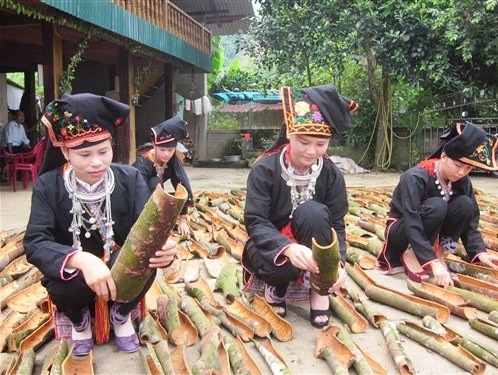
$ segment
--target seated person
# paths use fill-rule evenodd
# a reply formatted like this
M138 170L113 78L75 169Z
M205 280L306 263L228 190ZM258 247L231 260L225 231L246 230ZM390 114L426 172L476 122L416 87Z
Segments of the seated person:
M3 138L2 142L9 153L21 153L28 152L31 148L29 139L27 138L24 126L25 117L22 111L19 110L14 113L14 119L8 123L3 131Z
M185 187L188 193L188 199L181 213L178 225L178 232L181 234L190 234L190 229L187 223L188 206L193 206L193 195L188 177L177 152L177 143L182 140L188 137L186 122L178 117L174 117L155 126L151 130L151 135L153 148L138 158L132 166L138 169L146 181L151 193L155 190L156 186L170 180L174 188L181 184Z
M454 124L442 137L443 143L431 157L404 172L393 194L386 230L386 241L384 247L378 257L377 267L389 275L405 271L410 279L419 282L429 279L428 270L432 271L436 284L445 288L453 284L443 258L443 250L455 252L457 240L461 239L471 262L479 262L485 266L498 269L498 258L486 252L482 236L478 230L479 220L479 208L475 198L471 181L468 175L473 167L491 171L498 170L495 154L498 139L470 122Z

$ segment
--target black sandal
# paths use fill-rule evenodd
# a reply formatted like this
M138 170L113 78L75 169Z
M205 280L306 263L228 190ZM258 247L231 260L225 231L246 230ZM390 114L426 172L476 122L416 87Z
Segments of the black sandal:
M312 325L316 328L322 328L328 325L331 314L331 313L330 309L324 310L317 310L310 308L310 321ZM323 316L324 314L327 318L327 320L323 322L316 322L315 319L320 316Z

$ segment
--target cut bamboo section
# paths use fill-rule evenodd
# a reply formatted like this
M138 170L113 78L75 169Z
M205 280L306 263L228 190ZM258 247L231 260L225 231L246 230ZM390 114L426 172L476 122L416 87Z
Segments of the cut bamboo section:
M209 331L201 340L201 357L192 365L192 373L197 374L211 374L230 375L230 368L229 357L221 339L221 331L219 327L214 326Z
M337 324L332 324L333 327L337 328L337 332L336 334L338 338L349 350L355 354L353 365L355 369L358 374L373 374L374 372L369 363L367 359L359 350L357 346L349 334L347 330L344 326Z
M93 363L93 353L91 352L85 356L80 356L76 357L71 354L75 345L72 345L69 351L67 356L62 364L62 375L76 375L85 374L92 375L94 374Z
M449 286L448 289L459 294L464 298L469 301L470 305L475 307L482 311L488 313L495 310L498 310L498 300L493 299L481 294L459 288L453 286Z
M225 332L222 332L221 335L223 342L228 354L229 358L234 374L241 374L262 375L262 373L258 366L254 361L247 351L240 337L235 338L231 335Z
M215 238L217 242L225 248L234 258L240 262L242 259L242 254L244 246L241 242L234 239L230 237L227 231L223 228L218 231Z
M270 335L272 331L271 325L265 318L254 311L251 310L244 304L238 299L234 299L233 303L225 307L226 311L231 314L238 318L251 327L256 335L260 337L266 337Z
M293 327L289 322L277 314L265 300L265 299L261 297L254 293L254 298L251 302L251 304L257 313L261 315L264 319L270 323L272 331L273 336L278 340L284 342L291 340L293 337L294 332Z
M364 290L369 286L372 285L376 285L376 284L366 273L362 271L361 267L357 264L355 263L352 267L350 264L346 263L345 265L345 269L348 275Z
M30 268L35 267L27 262L26 255L23 255L18 257L8 264L0 274L0 286L2 286L26 273Z
M21 314L15 311L10 311L6 317L0 325L0 352L3 351L8 342L8 338L15 326L22 324L26 319L26 314Z
M151 354L154 359L154 363L156 363L155 356L165 374L174 374L175 372L171 358L169 350L168 341L162 340L157 343L153 345L151 344L147 345Z
M7 372L7 375L23 375L32 374L34 368L36 355L35 351L30 349L23 353L18 355L15 365ZM0 369L0 373L4 373L1 371Z
M395 323L386 319L380 322L380 328L383 335L387 343L388 349L393 360L401 375L414 375L416 372L413 366L412 362L409 358L406 352L401 339Z
M230 265L231 263L225 253L224 255L218 258L213 259L209 258L203 258L204 264L209 275L213 278L218 278L221 272L225 267Z
M8 298L7 302L7 306L13 310L17 311L21 313L27 313L40 306L47 298L48 294L45 288L41 284L41 282L38 282L22 290Z
M139 350L139 355L144 369L147 375L165 375L165 374L160 365L159 361L157 357L149 347L152 344L146 344L149 349L146 354L140 347Z
M0 271L3 271L11 261L22 255L24 252L23 242L25 231L22 231L10 237L4 246L0 248Z
M365 331L368 327L368 323L353 307L341 296L329 296L330 303L330 307L341 320L346 323L353 333L360 333Z
M347 260L351 263L357 263L362 269L369 270L374 268L376 263L376 258L372 256L369 252L352 246L349 246L346 253Z
M199 290L203 295L203 299L205 299L213 306L217 306L218 304L211 289L207 283L203 278L199 281L194 283L186 283L186 287L187 293L191 294L190 293L189 291L195 289ZM191 296L195 298L196 298L195 294Z
M485 295L486 296L498 300L498 286L489 282L482 280L477 279L473 277L467 275L459 274L457 283L460 288L468 290Z
M488 320L479 318L475 318L468 321L469 325L474 329L493 339L498 340L498 324Z
M442 337L428 330L413 323L407 322L397 324L398 330L406 336L446 358L458 366L473 374L481 374L485 371L486 365L465 349L461 347L457 347L452 345Z
M158 321L158 320L149 313L147 313L143 320L140 322L138 335L141 343L148 343L155 344L162 340L168 340L168 335L166 331L162 325Z
M190 375L192 374L190 369L187 364L186 356L185 351L185 347L184 345L180 345L175 347L175 349L171 351L170 355L175 371L177 374L186 375Z
M272 373L275 374L290 375L290 371L288 366L285 360L278 352L274 347L272 342L269 337L262 341L253 340L254 344L264 359L267 364L270 368Z
M235 265L229 265L224 267L216 281L216 289L221 289L225 298L225 301L230 304L240 295L240 291L238 278L239 268Z
M0 290L0 310L6 307L8 298L28 287L36 283L41 279L42 275L40 271L34 267L26 273L26 274L2 287Z
M346 239L350 246L357 247L366 250L375 256L377 256L381 249L383 245L383 241L376 237L366 238L354 235L348 233Z
M312 289L320 295L324 296L329 294L329 290L337 280L340 260L340 253L337 235L334 229L331 229L331 237L332 239L330 244L322 245L317 243L314 237L312 239L312 246L311 246L313 258L317 264L320 272L318 273L311 273L310 278L310 282Z
M459 294L443 288L423 282L418 286L414 283L410 281L407 281L408 289L418 297L435 302L447 307L450 311L453 314L467 320L474 318L478 311L474 308L466 306L470 301L467 301Z
M178 308L177 301L164 295L158 298L157 305L157 314L159 322L167 331L169 340L176 346L183 345L191 346L195 343L198 333L197 329L188 316Z
M157 309L157 301L159 297L164 296L164 294L158 284L156 280L155 280L147 292L145 296L145 303L148 310L152 311L156 311Z
M186 296L181 299L180 303L180 307L183 312L187 314L190 319L196 327L200 336L203 337L205 336L212 326L216 325L212 318L212 315L203 310L199 305L195 299L189 296Z
M355 357L352 351L342 342L338 339L337 334L340 330L336 327L332 326L322 328L322 330L317 330L317 343L315 351L315 356L318 358L322 358L326 360L331 369L333 374L342 375L350 374L348 370L350 366L354 361Z
M35 309L26 316L26 318L23 323L13 328L11 333L8 338L8 347L10 352L19 351L20 345L22 341L46 322L50 318L49 314L44 312L39 309Z
M466 262L450 254L445 257L445 262L450 270L454 271L454 272L471 276L491 283L498 283L498 271L494 270L490 268L477 265Z
M149 259L154 256L155 252L162 248L169 236L186 201L188 194L186 190L182 185L178 185L174 196L167 194L159 184L147 202L139 217L131 229L124 243L116 260L111 269L111 273L116 284L117 294L117 300L127 302L134 300L145 287L155 270L149 267Z

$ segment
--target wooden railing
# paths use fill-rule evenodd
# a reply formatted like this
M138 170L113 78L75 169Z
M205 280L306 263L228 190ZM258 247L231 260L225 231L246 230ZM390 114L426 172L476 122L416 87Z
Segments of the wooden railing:
M111 0L116 4L122 7L128 11L170 33L210 55L211 53L211 32L201 24L168 0Z

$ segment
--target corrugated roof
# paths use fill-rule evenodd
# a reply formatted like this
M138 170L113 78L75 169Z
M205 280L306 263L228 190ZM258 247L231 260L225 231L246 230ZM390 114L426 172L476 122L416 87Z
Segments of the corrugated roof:
M246 31L248 29L250 22L249 18L255 15L251 0L170 0L172 2L198 21L202 23L212 31L213 35L231 35Z
M232 105L228 104L221 108L219 112L232 113L238 113L257 112L269 110L282 110L282 103L272 104L250 103L246 103L239 105Z

